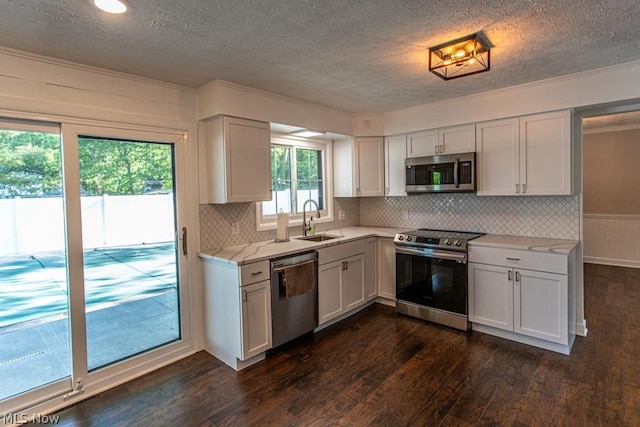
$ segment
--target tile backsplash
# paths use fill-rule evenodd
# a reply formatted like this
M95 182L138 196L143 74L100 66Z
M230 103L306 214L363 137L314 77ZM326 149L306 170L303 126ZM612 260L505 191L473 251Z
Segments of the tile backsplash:
M346 211L346 220L317 224L317 232L354 225L411 228L428 228L483 232L487 233L569 239L578 240L580 235L580 219L579 196L494 197L460 193L456 194L427 194L403 197L334 198L334 218L338 219L338 210ZM224 205L200 205L200 227L201 249L211 249L276 239L276 230L256 231L256 203L234 203ZM231 234L231 222L240 222L240 233L236 236ZM289 229L292 236L303 234L299 226ZM407 214L406 220L403 211Z
M212 205L206 204L200 205L200 245L202 250L231 246L275 239L277 230L256 231L256 203L250 203L235 203L220 205ZM360 219L360 199L354 198L334 198L333 208L335 221L327 223L316 223L316 230L319 232L341 227L359 225ZM239 222L239 235L231 235L231 226L232 222ZM290 227L290 234L293 236L302 234L301 226ZM345 211L345 220L337 221L339 210Z
M399 197L360 198L360 226L383 226L417 228L428 228L483 232L487 233L569 239L578 240L580 235L580 205L579 196L541 196L517 197L478 196L474 194L459 194L441 193ZM406 220L403 211L407 214Z

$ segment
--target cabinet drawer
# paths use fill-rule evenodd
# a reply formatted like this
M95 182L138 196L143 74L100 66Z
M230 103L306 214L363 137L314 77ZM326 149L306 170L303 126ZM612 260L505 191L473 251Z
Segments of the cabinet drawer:
M568 255L537 252L533 251L510 249L469 246L469 252L468 256L469 262L504 266L512 268L518 268L562 274L568 274Z
M245 286L254 283L270 279L270 268L269 261L262 261L241 266L240 270L241 280L241 286Z
M337 245L324 248L318 250L318 257L319 265L321 265L338 260L342 260L358 254L361 254L365 252L365 239L344 243Z

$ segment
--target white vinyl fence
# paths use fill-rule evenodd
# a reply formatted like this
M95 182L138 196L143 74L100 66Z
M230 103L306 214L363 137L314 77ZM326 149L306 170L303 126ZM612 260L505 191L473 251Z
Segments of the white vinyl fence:
M83 244L85 249L103 247L174 241L175 237L173 194L155 194L149 195L115 196L101 196L81 197ZM39 252L61 250L65 249L63 199L58 197L30 198L0 199L0 256L34 253Z

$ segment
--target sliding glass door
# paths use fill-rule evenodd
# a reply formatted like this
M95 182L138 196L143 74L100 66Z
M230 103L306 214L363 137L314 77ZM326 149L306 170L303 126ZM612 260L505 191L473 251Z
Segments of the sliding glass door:
M176 218L174 204L174 148L172 144L115 139L84 135L78 138L84 270L84 286L89 370L93 370L176 340L180 339L180 322L179 318L176 231Z
M61 395L74 396L101 379L115 375L151 354L157 357L181 341L184 327L180 307L182 288L186 279L186 232L180 219L184 205L179 174L183 167L183 135L71 124L51 125L32 122L0 121L0 233L4 236L0 244L0 399L0 411Z
M5 121L0 123L0 332L0 401L60 381L60 391L68 387L71 371L67 269L64 230L65 221L62 192L61 138L59 126L33 122Z

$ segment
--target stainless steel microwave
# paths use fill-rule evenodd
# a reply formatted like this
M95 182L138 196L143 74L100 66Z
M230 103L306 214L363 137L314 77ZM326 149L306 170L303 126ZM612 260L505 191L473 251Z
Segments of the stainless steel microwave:
M406 174L405 181L406 193L445 192L476 192L475 163L475 153L465 153L412 158L407 158L405 162Z

